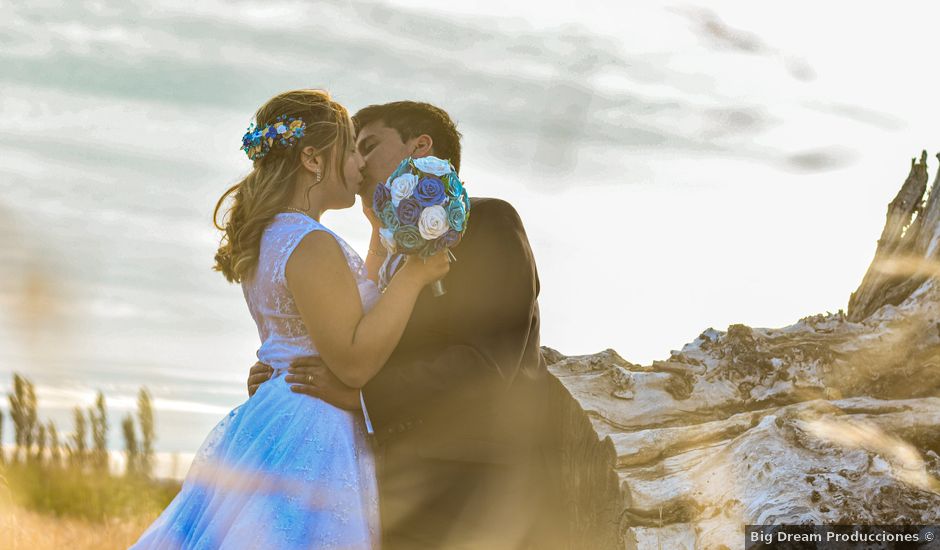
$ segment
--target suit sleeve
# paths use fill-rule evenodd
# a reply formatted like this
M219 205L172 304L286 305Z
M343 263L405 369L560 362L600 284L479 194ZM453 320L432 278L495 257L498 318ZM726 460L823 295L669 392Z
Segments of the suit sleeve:
M462 396L473 400L506 390L534 349L538 351L538 278L532 253L522 222L514 208L503 200L492 200L479 206L480 212L465 240L455 251L459 258L472 258L459 275L447 279L448 292L453 294L449 313L447 347L429 346L425 350L394 357L364 389L364 400L377 427L383 422L407 420L418 414L429 414L456 406Z

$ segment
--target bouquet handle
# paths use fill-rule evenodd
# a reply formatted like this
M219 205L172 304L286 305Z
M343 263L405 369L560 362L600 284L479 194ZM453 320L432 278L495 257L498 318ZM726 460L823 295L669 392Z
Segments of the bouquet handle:
M444 287L442 279L436 281L431 285L432 293L434 297L440 297L447 293ZM453 253L449 249L445 249L449 262L456 262L456 258Z

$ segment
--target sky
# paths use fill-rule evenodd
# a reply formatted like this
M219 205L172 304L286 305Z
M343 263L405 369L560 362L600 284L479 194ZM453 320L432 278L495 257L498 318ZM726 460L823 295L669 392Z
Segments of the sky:
M467 1L448 6L428 1L206 2L0 2L0 116L0 333L0 392L9 391L13 371L37 383L41 413L69 430L71 406L90 404L97 389L108 397L116 448L118 416L132 409L137 388L147 386L156 396L159 450L192 452L217 420L245 399L244 382L259 340L240 291L210 269L220 234L211 226L211 212L220 194L250 169L239 142L256 108L276 92L299 87L324 87L353 111L369 104L404 99L427 100L449 110L464 136L462 177L472 195L501 197L515 205L525 223L541 277L542 343L570 355L612 348L636 364L664 358L710 326L724 331L730 323L784 327L808 315L845 308L873 256L888 205L909 171L910 159L927 149L932 179L936 173L940 114L931 57L940 5L919 2L841 7L835 3L666 2L627 6L591 0L565 5L528 2ZM327 214L323 221L365 254L369 230L357 208Z

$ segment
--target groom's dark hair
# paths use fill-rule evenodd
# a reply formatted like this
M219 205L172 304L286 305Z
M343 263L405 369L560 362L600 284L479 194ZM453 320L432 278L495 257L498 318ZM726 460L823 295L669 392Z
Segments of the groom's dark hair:
M442 109L428 103L411 101L398 101L389 103L368 106L360 110L352 117L357 134L362 127L380 120L386 127L396 129L403 142L426 133L433 141L434 156L449 160L459 173L461 150L460 140L462 136L448 113Z

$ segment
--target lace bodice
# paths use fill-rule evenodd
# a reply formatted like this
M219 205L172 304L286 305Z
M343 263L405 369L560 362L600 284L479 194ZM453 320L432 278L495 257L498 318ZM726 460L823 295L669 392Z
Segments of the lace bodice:
M304 236L313 231L324 231L332 235L341 247L357 283L364 310L368 311L378 298L378 290L374 282L367 278L363 260L344 240L314 219L299 213L278 213L265 230L261 239L258 266L253 276L241 284L251 314L257 325L261 342L257 354L258 360L277 369L286 369L294 358L318 354L302 320L286 282L285 269L287 261Z

